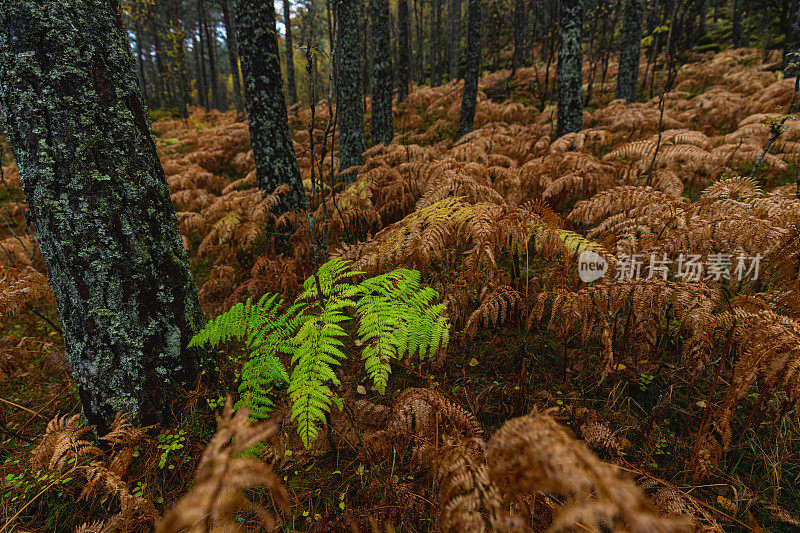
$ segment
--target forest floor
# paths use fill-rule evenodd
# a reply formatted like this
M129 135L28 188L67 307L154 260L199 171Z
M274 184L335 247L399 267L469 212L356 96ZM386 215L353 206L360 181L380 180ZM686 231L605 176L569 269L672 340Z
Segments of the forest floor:
M355 184L333 186L337 156L327 104L289 110L289 120L301 170L314 213L312 229L301 214L272 215L275 194L265 200L257 189L247 124L231 113L193 111L188 121L164 117L152 125L204 309L210 318L245 300L273 292L292 302L318 264L333 256L352 261L352 268L373 276L400 267L421 271L423 283L439 292L450 323L450 344L432 356L393 359L385 395L364 374L359 341L344 341L348 359L337 374L343 409L334 408L320 437L306 448L296 434L284 392L274 386L276 433L251 454L271 465L288 496L289 511L281 511L279 489L246 491L290 530L344 531L394 527L400 531L455 531L494 526L498 511L536 531L555 525L570 530L601 522L642 526L645 516L685 517L678 527L707 531L793 531L800 525L800 438L796 402L800 396L800 207L795 182L800 154L800 121L787 114L795 89L794 80L781 80L780 56L760 50L740 49L686 57L660 110L658 93L636 105L613 100L614 76L594 85L582 132L553 140L555 106L540 104L546 74L541 67L488 73L482 78L474 132L455 142L462 84L418 88L394 111L396 137L392 145L371 147ZM77 420L63 418L80 412L43 260L26 228L17 167L6 157L0 199L5 220L0 297L0 434L2 531L68 531L87 521L84 533L115 525L147 530L188 491L226 395L237 396L243 358L239 345L229 345L218 355L218 380L192 390L175 426L140 432L120 423L120 440L91 452ZM579 275L580 257L607 264L606 278L584 282ZM519 477L538 468L541 484Z

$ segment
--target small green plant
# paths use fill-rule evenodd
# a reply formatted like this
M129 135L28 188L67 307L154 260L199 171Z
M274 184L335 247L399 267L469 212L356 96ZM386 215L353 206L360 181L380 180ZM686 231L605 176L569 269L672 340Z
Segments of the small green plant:
M185 447L186 435L184 430L179 430L177 431L167 431L163 432L158 435L158 447L161 452L159 462L159 468L162 469L166 467L173 470L174 466L169 459L172 452L177 452Z
M650 384L654 380L655 376L650 374L644 373L640 373L639 382L639 387L642 392L646 392Z
M249 396L249 407L256 418L266 417L273 405L271 393L286 388L292 404L292 418L297 423L299 435L306 446L317 437L320 425L334 402L340 403L332 388L340 383L333 369L347 358L343 339L349 335L343 326L355 317L359 320L355 333L362 346L361 355L366 372L379 393L385 392L393 360L417 355L426 359L448 344L449 332L443 304L433 304L439 293L431 288L421 286L419 271L399 269L367 279L357 284L348 281L364 272L348 270L349 261L336 258L321 266L318 273L305 281L304 290L290 307L284 309L284 301L274 294L267 294L254 304L248 299L208 323L190 342L190 346L208 345L215 346L232 339L242 340L247 359L242 368L239 390L242 398L237 407ZM290 369L286 367L279 356L280 352L290 356Z

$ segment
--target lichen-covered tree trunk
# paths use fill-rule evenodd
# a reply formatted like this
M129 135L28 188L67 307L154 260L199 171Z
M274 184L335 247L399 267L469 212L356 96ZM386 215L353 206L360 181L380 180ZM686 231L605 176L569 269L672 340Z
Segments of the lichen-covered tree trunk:
M105 0L0 0L0 114L19 169L29 215L49 270L50 282L57 301L68 357L87 418L104 430L117 411L127 411L144 424L170 419L172 403L181 387L191 386L197 375L199 354L186 346L204 322L161 163L158 159L137 80L119 5Z
M410 45L409 41L408 4L407 0L398 0L398 13L397 17L398 23L397 43L398 49L397 82L397 98L398 104L403 102L407 99L408 95L410 80Z
M583 10L581 0L561 0L559 11L559 42L557 72L558 94L556 137L560 137L568 133L581 131L582 127L582 27Z
M242 98L242 91L240 77L238 55L238 43L236 35L235 22L235 18L231 16L231 0L221 0L223 15L223 22L225 26L229 63L233 84L233 99L237 117L241 117L243 114L244 106Z
M339 169L343 171L354 166L362 165L364 161L365 142L362 91L360 42L361 42L358 0L340 0L336 13L338 31L336 57L338 64L338 77L336 81L337 103L337 114L339 125ZM356 179L356 172L346 172L340 176L343 181L350 182Z
M514 49L512 61L513 69L516 70L520 68L524 65L525 57L524 58L525 50L526 32L528 23L527 14L527 4L526 0L515 0L514 19Z
M619 66L616 93L616 98L625 100L630 103L637 100L640 49L644 4L644 0L626 0L624 14L620 50Z
M792 78L797 76L800 70L797 65L800 64L800 0L795 4L795 8L792 12L791 23L784 46L784 54L782 67L786 78Z
M473 127L477 96L479 75L481 59L481 0L469 0L468 11L467 47L465 77L457 136L460 137L472 131Z
M292 35L291 18L291 5L289 0L283 0L283 9L285 32L286 61L287 84L287 96L289 106L294 105L297 101L297 93L294 68L294 52Z
M280 185L289 184L290 192L286 198L284 207L293 210L300 210L305 205L304 191L289 129L284 98L276 31L276 16L273 3L260 0L236 0L236 25L244 83L245 98L251 141L256 169L257 186L269 195Z
M459 76L459 63L461 51L461 0L450 0L449 7L448 38L450 42L449 55L449 80L457 80Z
M370 9L372 45L372 115L371 130L372 140L374 144L384 143L389 145L394 135L392 105L393 79L390 44L389 17L389 0L370 0Z

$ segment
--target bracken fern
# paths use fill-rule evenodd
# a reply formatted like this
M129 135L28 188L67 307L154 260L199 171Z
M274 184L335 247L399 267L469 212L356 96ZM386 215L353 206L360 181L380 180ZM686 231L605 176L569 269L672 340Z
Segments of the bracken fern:
M293 305L282 311L285 303L275 295L265 295L254 305L250 300L236 305L210 322L190 341L190 346L208 345L216 346L232 339L242 340L248 359L243 365L239 390L243 399L249 395L249 405L255 418L265 418L273 406L269 396L277 382L287 382L292 414L302 441L307 445L317 437L320 427L336 398L334 388L341 383L333 369L348 357L344 341L349 332L342 326L351 320L350 311L354 311L359 323L356 334L362 345L361 356L367 374L380 394L386 391L392 360L417 355L421 359L431 357L448 344L449 332L443 304L433 304L439 294L431 288L421 286L419 271L400 269L366 279L357 285L350 280L364 273L349 270L349 261L337 258L321 266L318 272L305 281L303 290ZM280 357L281 352L290 356L290 372Z

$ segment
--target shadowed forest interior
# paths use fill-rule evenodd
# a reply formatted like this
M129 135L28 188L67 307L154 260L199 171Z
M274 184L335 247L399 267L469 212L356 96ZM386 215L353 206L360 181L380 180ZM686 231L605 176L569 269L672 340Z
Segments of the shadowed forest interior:
M281 0L0 0L0 533L44 531L81 533L291 531L327 532L796 531L800 528L800 142L800 1L784 0Z

